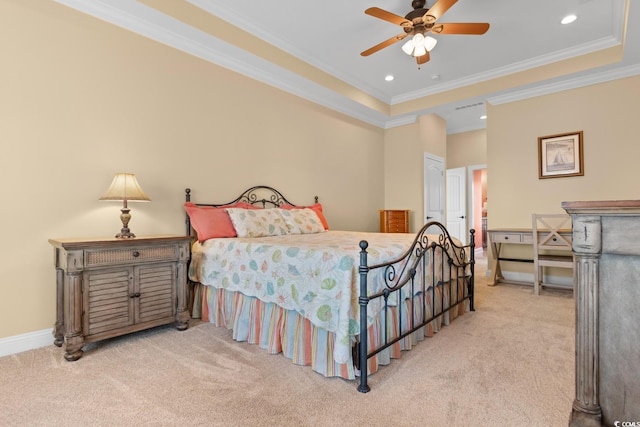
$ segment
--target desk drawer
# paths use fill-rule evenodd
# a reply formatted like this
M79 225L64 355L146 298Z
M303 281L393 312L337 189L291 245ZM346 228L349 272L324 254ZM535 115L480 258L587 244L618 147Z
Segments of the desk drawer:
M566 247L571 245L572 236L570 235L568 236L564 236L565 238L569 243L569 245L568 246L566 241L556 236L554 236L544 241L544 244L541 240L539 244L543 244L545 246L557 246ZM544 239L549 236L544 235L540 235L540 239Z
M491 233L491 237L494 243L522 243L522 234L518 233Z

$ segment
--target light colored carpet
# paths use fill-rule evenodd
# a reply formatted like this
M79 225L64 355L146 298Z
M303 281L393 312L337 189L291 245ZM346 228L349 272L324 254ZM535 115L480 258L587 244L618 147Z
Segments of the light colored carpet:
M487 286L485 258L478 265L476 311L463 316L370 377L371 393L357 393L355 382L325 378L308 368L294 365L281 355L268 355L258 347L232 341L229 331L196 321L188 330L181 332L167 326L89 345L84 357L76 362L65 362L62 349L52 346L0 358L0 426L71 425L118 426L122 425L295 426L469 426L527 425L532 426L567 426L574 394L574 302L570 293L548 291L538 297L533 296L531 288L512 285Z

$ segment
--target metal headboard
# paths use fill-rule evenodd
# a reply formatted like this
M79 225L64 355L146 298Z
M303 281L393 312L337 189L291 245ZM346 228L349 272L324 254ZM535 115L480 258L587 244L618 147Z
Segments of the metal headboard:
M254 205L262 204L262 208L277 208L284 204L288 204L294 206L298 206L287 200L281 192L270 186L258 185L250 188L244 191L235 199L224 203L193 203L199 206L204 206L219 207L233 204L239 202L245 202ZM191 235L192 231L189 216L186 214L186 227L187 235ZM191 202L191 188L185 188L185 202ZM318 196L314 196L314 203L318 203Z

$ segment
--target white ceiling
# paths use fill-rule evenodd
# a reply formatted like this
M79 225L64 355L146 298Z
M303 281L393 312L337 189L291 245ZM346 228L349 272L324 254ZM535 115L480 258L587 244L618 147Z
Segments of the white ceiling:
M491 26L486 35L431 35L438 40L429 62L418 67L414 59L402 53L401 41L367 57L362 57L359 53L403 31L399 26L365 14L364 9L375 6L403 17L412 10L411 0L325 0L313 3L299 0L55 0L61 3L303 97L378 126L387 128L415 121L419 114L436 113L446 119L448 133L484 128L486 122L480 119L487 101L494 104L623 77L640 74L640 4L630 0L459 0L437 22L488 22ZM222 25L194 28L194 19L184 19L188 10L193 18L194 14L212 14L237 27L238 37L245 31L312 66L321 76L323 72L354 88L355 96L311 76L272 55L262 54L257 42L253 53L234 45L233 37L218 35ZM602 66L591 60L590 69L576 72L574 68L567 67L568 74L542 78L549 73L539 72L541 77L522 85L508 83L482 86L482 82L503 78L537 67L547 67L556 62L613 48L624 44L624 58ZM388 106L388 111L383 111L360 99L363 95L375 98ZM569 13L575 13L579 19L571 25L560 25L560 19ZM460 87L474 88L472 97L450 94ZM388 73L396 77L391 83L383 80ZM434 0L427 0L427 7L434 5Z

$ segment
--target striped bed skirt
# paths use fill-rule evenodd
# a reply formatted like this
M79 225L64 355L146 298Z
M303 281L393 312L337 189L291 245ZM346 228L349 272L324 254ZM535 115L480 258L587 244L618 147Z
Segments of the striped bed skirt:
M233 339L258 345L272 355L281 353L295 364L309 366L315 371L327 377L339 377L353 381L359 373L351 359L344 363L338 363L333 359L334 333L315 326L308 320L294 310L284 309L272 303L267 303L241 293L195 283L193 290L193 302L192 316L231 330ZM392 359L400 358L402 351L409 350L420 341L432 336L444 325L468 310L468 300L454 309L439 316L419 330L372 357L368 361L368 374L376 372L380 366L389 364ZM410 323L411 301L406 299L403 308L391 307L378 313L374 321L368 328L369 348L379 348L384 341L385 325L389 325L386 338L397 336L398 315L403 317L402 326ZM436 292L435 304L437 313L452 300L458 300L455 295L449 295L457 290L446 288L443 296L440 290ZM415 297L413 301L413 318L422 319L423 311L422 298ZM432 317L431 300L426 308L426 318ZM354 344L358 335L352 337ZM465 291L458 289L459 294Z

